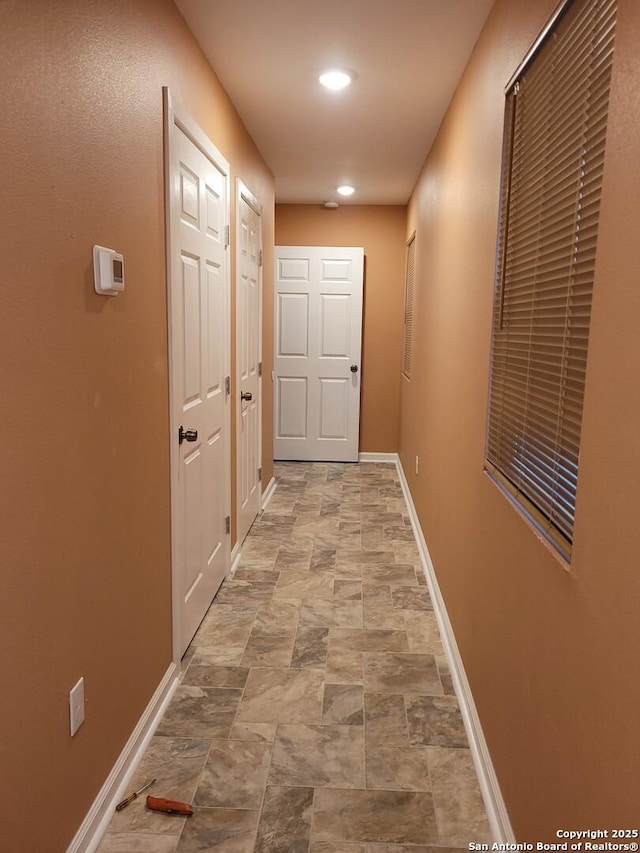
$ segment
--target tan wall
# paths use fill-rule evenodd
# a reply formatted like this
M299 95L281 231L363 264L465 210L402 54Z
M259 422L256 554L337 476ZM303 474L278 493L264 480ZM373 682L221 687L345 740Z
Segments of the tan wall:
M363 246L365 251L365 283L363 317L363 342L360 452L398 452L398 442L400 387L404 301L405 236L406 210L405 206L369 206L345 205L333 211L317 205L300 205L278 204L276 208L275 245L346 246Z
M171 0L32 0L28 3L3 3L0 36L1 173L2 309L0 316L0 391L2 450L0 505L1 576L0 609L1 755L0 798L4 803L0 850L36 853L65 850L171 661L168 395L162 113L162 86L167 84L225 156L264 206L266 303L272 300L273 184L271 176ZM93 294L92 245L116 246L125 256L127 292L113 300ZM68 691L81 674L86 680L87 720L74 739L68 735ZM272 336L269 315L265 332L265 368L270 370ZM271 447L270 400L265 401L265 446ZM264 472L271 478L270 454Z
M554 840L556 829L635 827L638 820L640 739L640 634L638 628L640 528L638 517L640 390L638 367L640 352L640 292L634 250L640 230L640 7L632 0L620 0L585 407L573 559L568 570L483 472L483 460L501 144L504 86L556 6L556 0L498 0L427 160L411 201L407 233L417 229L417 291L414 372L402 390L401 455L518 840ZM415 454L420 455L420 476L413 475Z

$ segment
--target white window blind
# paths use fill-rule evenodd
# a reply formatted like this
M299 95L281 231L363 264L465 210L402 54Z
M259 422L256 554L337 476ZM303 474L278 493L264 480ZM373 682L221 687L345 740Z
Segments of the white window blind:
M486 466L564 553L569 554L573 533L583 400L605 146L616 11L616 0L576 0L567 4L507 93L502 192L493 327Z
M404 330L403 349L403 375L410 380L411 372L412 344L413 332L414 291L415 289L415 233L407 245L405 296Z

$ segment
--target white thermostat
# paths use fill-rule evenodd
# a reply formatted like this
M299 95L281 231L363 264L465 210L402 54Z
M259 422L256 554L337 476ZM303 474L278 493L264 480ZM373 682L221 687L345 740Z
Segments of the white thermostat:
M124 280L124 264L123 255L111 249L95 245L93 249L94 279L95 292L99 294L115 296L125 289Z

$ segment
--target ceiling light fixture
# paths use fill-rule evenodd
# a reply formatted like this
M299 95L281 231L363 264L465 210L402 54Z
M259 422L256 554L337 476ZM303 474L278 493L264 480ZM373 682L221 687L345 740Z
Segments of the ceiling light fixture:
M327 88L333 91L337 91L345 88L352 82L353 76L352 74L344 70L338 69L331 69L322 73L319 78L320 83Z
M337 191L340 195L344 196L348 196L352 195L355 191L354 187L349 185L342 185L337 187Z

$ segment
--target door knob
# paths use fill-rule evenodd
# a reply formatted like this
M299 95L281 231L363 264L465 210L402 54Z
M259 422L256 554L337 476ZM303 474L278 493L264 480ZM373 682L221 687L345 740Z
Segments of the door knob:
M350 367L350 371L355 374L356 373L358 372L358 365L354 364L353 363Z
M181 445L185 440L188 442L195 442L198 437L198 431L194 429L190 429L184 430L181 425L179 428L179 444Z
M252 393L248 392L241 391L241 400L244 401L251 401L252 399Z

